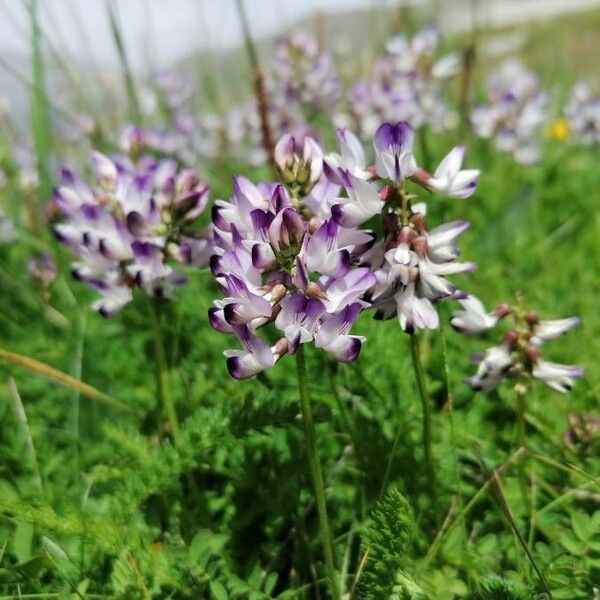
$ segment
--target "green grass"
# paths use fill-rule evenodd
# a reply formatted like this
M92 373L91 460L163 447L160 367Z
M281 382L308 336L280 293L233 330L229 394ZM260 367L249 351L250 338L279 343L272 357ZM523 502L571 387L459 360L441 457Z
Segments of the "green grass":
M182 427L175 442L166 437L162 407L156 405L153 339L144 298L140 296L109 322L87 310L94 294L68 277L69 253L44 236L0 249L0 347L34 358L77 378L132 408L130 415L23 368L0 362L0 598L190 598L316 598L316 581L325 581L315 512L307 471L292 357L285 357L275 368L251 381L237 382L228 377L222 352L236 341L210 329L205 314L218 292L208 272L188 271L190 283L162 313L171 388ZM545 319L581 315L582 326L547 347L547 359L584 365L586 377L564 396L536 384L527 398L530 490L535 516L528 520L519 489L514 408L509 386L492 395L474 394L462 380L473 372L469 355L486 347L486 340L462 338L448 327L449 307L442 307L444 330L422 338L423 361L433 408L433 452L438 474L438 495L431 499L421 445L421 406L411 365L409 341L394 321L379 323L364 313L354 330L368 338L357 364L337 365L313 348L307 348L306 358L337 555L353 598L498 599L539 598L543 587L501 507L501 497L556 599L588 599L600 581L598 436L586 453L574 453L562 441L570 413L597 415L600 390L600 313L597 308L600 264L597 151L547 139L540 166L522 167L482 142L470 139L468 164L483 171L477 194L466 201L429 198L429 225L452 219L469 219L473 225L460 244L465 258L479 263L477 273L459 278L463 288L481 297L488 306L512 299L520 291ZM63 268L46 302L26 275L25 264L33 248L53 251ZM577 39L581 19L536 27L532 32L531 61L544 68L544 49ZM245 167L221 163L210 167L213 198L230 195L230 174ZM547 83L560 87L575 79L567 59L543 72ZM451 136L429 138L434 163L456 140ZM19 419L17 392L28 422ZM267 169L250 173L257 180L268 175ZM496 468L500 486L488 478ZM46 115L42 100L35 110Z

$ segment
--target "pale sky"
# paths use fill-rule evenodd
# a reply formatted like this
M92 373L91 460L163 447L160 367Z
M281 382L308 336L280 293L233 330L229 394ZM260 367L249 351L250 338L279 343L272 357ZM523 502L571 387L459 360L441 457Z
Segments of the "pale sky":
M218 48L238 45L242 41L234 0L115 0L124 33L128 54L135 70L145 66L150 46L155 48L153 59L161 66L167 66L174 60L187 54L195 48L208 47ZM104 0L39 0L42 27L63 55L65 49L69 50L68 54L103 65L117 65L118 61L109 28ZM253 34L258 37L278 32L296 20L319 10L327 12L344 11L372 6L398 5L398 0L244 0ZM0 0L0 54L6 59L29 56L29 27L26 0Z

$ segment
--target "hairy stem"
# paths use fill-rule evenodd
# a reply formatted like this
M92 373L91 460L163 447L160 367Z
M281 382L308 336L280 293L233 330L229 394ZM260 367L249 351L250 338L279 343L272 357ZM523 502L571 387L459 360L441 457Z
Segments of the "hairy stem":
M425 464L431 497L435 502L436 492L436 481L432 450L432 443L431 408L428 394L426 386L425 374L421 362L419 341L417 335L410 335L410 344L411 354L417 387L422 407L422 440L425 460Z
M527 467L527 448L525 427L526 417L525 401L526 393L526 388L520 386L516 388L517 402L516 410L517 416L517 445L525 450L525 454L524 458L519 464L519 482L523 501L527 514L531 516L531 504L530 500Z
M334 550L326 508L325 492L321 465L317 452L315 427L308 390L308 382L305 361L301 344L296 353L297 378L305 439L308 464L314 492L318 516L320 533L328 578L330 582L332 594L335 600L340 600L340 591L335 566Z
M157 402L162 405L173 436L179 431L179 425L176 410L170 391L170 380L163 337L161 329L160 318L159 299L155 298L149 298L150 322L152 330L154 345L157 388Z

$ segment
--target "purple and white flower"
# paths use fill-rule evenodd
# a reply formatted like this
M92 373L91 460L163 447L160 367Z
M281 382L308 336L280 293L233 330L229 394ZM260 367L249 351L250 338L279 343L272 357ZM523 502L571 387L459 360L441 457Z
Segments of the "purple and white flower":
M465 298L457 300L462 305L462 310L455 311L451 320L451 325L458 331L467 335L477 334L490 329L495 326L499 318L495 311L487 312L482 302L474 296L469 295Z
M480 171L476 169L461 169L464 158L465 150L465 146L457 146L444 158L434 172L432 176L426 179L426 185L432 190L452 197L463 198L471 196L476 187Z
M524 164L533 164L539 161L539 140L542 128L547 120L546 110L548 102L548 96L542 89L537 75L517 61L511 60L502 63L498 69L490 75L487 84L488 103L476 106L470 116L471 125L476 135L483 138L494 138L496 147L501 150L512 154L517 162Z
M470 262L460 263L457 239L468 227L468 223L463 221L448 223L428 230L425 217L426 206L422 203L412 203L414 196L406 192L404 181L408 178L427 189L465 198L472 194L476 187L478 170L461 170L464 153L463 147L456 148L444 159L433 176L418 167L412 150L414 135L411 127L407 122L383 123L376 132L374 144L377 157L376 174L367 180L339 167L326 170L326 175L336 181L340 181L346 192L331 209L333 219L341 228L354 228L377 216L381 217L383 236L371 244L362 255L361 262L372 270L376 281L368 296L375 309L375 318L388 319L397 314L402 329L413 334L421 329L436 328L440 325L435 303L447 298L460 298L466 296L449 281L449 276L474 270L476 266ZM353 143L353 155L360 156L359 148ZM348 139L346 134L341 143Z
M571 132L581 140L584 144L591 145L600 146L600 94L594 94L587 83L580 81L573 88L564 110L564 114L568 122Z
M504 334L501 345L490 348L476 361L479 365L476 374L466 381L476 390L486 392L496 388L506 379L512 379L522 386L530 378L539 379L551 388L563 393L571 390L575 379L583 376L582 368L575 365L563 365L547 361L542 358L540 348L544 342L555 339L564 334L581 322L578 317L555 320L540 320L535 311L528 311L523 308L521 299L513 306L506 303L501 304L491 313L487 313L482 303L476 297L470 296L459 301L464 309L455 312L451 322L454 328L460 332L468 335L482 332L491 329L501 320L511 316L515 326Z
M61 185L54 191L54 204L66 218L54 228L57 238L72 248L79 258L72 266L73 275L99 292L101 296L92 306L105 316L112 315L132 299L132 288L139 287L152 296L171 298L175 288L185 283L185 278L169 264L169 259L199 267L207 266L212 249L212 228L196 228L194 221L206 207L208 200L208 186L199 182L190 170L177 171L176 163L170 160L160 161L144 156L135 156L142 134L135 128L131 128L125 137L131 156L112 159L97 152L92 153L92 168L95 178L93 185L87 185L71 171L63 169Z
M374 144L376 155L376 166L377 174L381 179L390 178L396 185L413 174L417 171L416 161L413 153L414 135L412 128L407 122L401 121L395 124L389 123L382 124L375 133Z
M371 138L381 122L407 121L415 129L426 125L434 131L439 132L456 127L458 120L456 112L451 110L446 99L445 84L459 73L460 59L456 53L440 57L436 56L441 39L440 30L434 27L426 27L410 39L403 35L396 36L386 44L386 54L375 62L372 71L367 77L356 82L351 89L348 98L349 114L337 117L338 124L355 128L363 140Z
M213 213L215 253L211 260L211 269L224 295L209 311L209 320L217 331L236 334L245 350L227 352L229 372L236 378L249 377L273 365L285 353L295 353L301 344L314 343L340 361L350 362L358 357L364 338L350 334L350 328L361 310L369 305L363 298L375 283L375 277L368 268L356 266L360 255L371 243L372 237L366 232L341 226L333 217L335 199L340 187L326 181L320 164L310 185L298 185L299 179L285 181L287 171L300 173L307 165L312 172L312 160L322 161L322 151L312 139L299 150L295 139L289 135L278 144L279 171L286 185L265 183L255 186L241 178L234 179L234 194L229 202L217 201ZM272 327L280 337L274 346L269 346L258 337L258 331L264 327Z

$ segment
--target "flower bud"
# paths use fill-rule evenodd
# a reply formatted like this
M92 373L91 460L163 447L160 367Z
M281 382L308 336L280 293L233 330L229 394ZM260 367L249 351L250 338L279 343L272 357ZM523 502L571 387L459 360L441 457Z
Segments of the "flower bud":
M105 190L113 190L116 185L118 177L118 173L116 165L109 158L97 151L92 151L92 167L100 185Z
M274 151L274 160L282 181L288 187L297 189L300 195L307 195L321 176L323 169L323 152L315 139L307 135L302 139L286 133L277 144Z
M139 158L146 144L146 137L142 129L134 125L130 125L123 130L120 141L121 149L135 161Z
M422 232L426 230L426 225L425 216L421 213L417 212L410 216L410 221L417 231Z
M196 174L190 169L183 169L178 175L176 179L176 183L175 187L177 194L183 194L192 191L199 184L199 180Z
M518 342L519 338L519 333L516 331L512 330L507 332L506 332L503 337L503 343L510 348L514 347L517 342Z
M532 363L536 363L540 357L540 352L537 346L530 344L524 348L524 354L528 360Z
M389 202L395 198L397 194L397 191L395 187L389 185L385 185L379 192L381 200L385 203Z
M499 305L494 309L493 314L500 319L505 317L511 313L512 309L509 304L505 303L503 303Z
M420 256L423 257L427 254L427 240L424 236L419 236L414 239L412 243L412 247L415 253Z
M287 207L279 212L275 217L270 225L268 234L271 246L280 261L287 263L299 253L306 230L305 224L295 210L291 207Z

